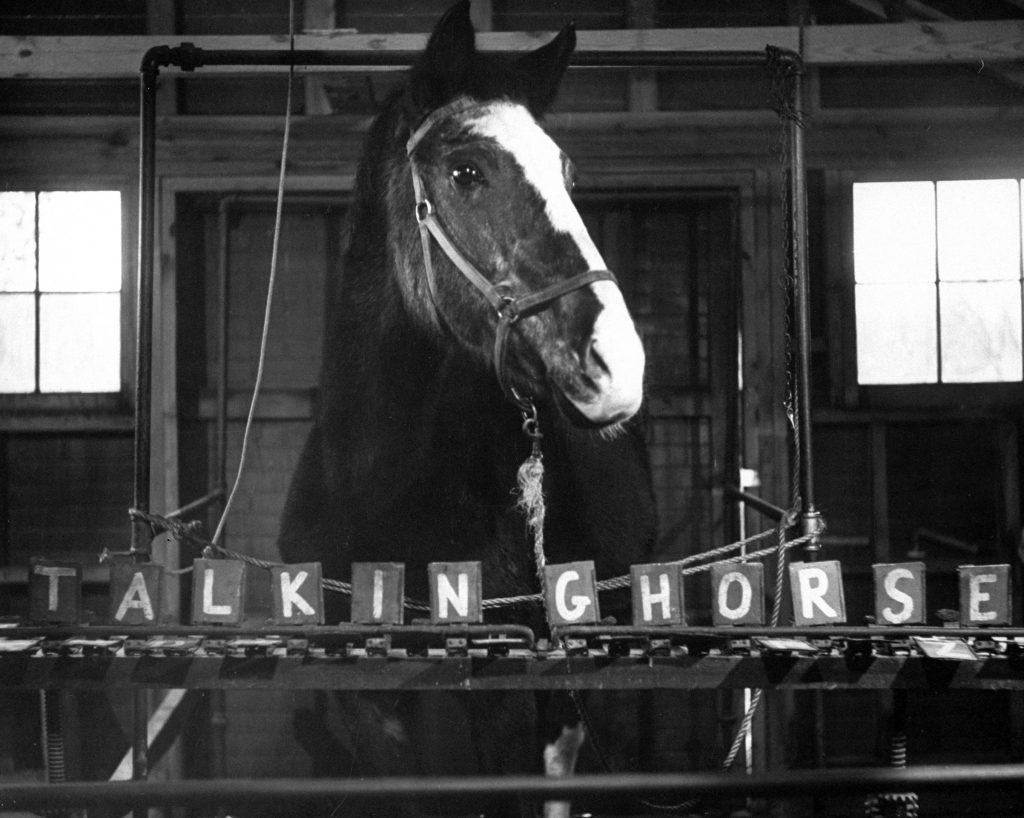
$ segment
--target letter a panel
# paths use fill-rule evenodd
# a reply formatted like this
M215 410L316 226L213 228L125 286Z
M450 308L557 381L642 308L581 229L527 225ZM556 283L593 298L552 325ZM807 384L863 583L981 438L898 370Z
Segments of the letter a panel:
M274 625L318 625L324 623L324 607L322 581L322 565L318 562L273 566L270 570L273 608L271 620Z
M794 562L789 567L794 619L796 626L839 624L846 622L846 614L840 563L834 560L810 563Z
M583 561L556 565L545 566L545 602L549 625L554 626L596 624L600 619L596 585L595 569L593 561Z
M428 564L430 600L430 619L433 624L462 624L481 623L483 619L482 598L482 578L480 562L438 562Z
M136 625L153 625L159 623L161 616L163 573L163 568L160 564L150 563L119 562L112 565L110 581L110 618L113 624Z

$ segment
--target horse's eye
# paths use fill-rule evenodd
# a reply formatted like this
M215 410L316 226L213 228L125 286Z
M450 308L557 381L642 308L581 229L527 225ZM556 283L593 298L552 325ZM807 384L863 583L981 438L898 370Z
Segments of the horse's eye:
M451 177L454 182L461 187L468 188L483 182L483 176L477 167L471 164L461 164L452 168L451 173Z

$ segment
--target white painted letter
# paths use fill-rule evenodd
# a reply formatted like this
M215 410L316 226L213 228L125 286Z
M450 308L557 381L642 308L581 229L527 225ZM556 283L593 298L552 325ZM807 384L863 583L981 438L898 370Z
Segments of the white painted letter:
M659 591L656 595L651 593L650 575L645 574L640 577L641 597L643 612L644 621L650 621L654 619L653 604L660 604L662 608L661 618L666 620L671 618L671 602L669 578L667 574L661 573L659 577Z
M996 610L982 611L981 604L991 600L991 594L980 589L982 583L990 584L997 582L997 574L988 573L984 574L972 574L969 579L969 602L970 620L975 621L981 621L994 620L997 616Z
M48 589L48 611L57 611L59 594L58 588L59 584L59 577L72 577L76 575L75 568L56 566L42 566L38 565L34 567L34 572L38 575L46 576L49 578Z
M883 617L888 624L901 624L912 618L914 614L913 597L897 587L897 581L904 579L913 579L915 574L904 568L897 568L887 574L884 581L884 589L887 596L895 602L901 603L902 608L896 611L892 606L883 608Z
M592 601L586 595L574 595L568 601L572 607L568 607L564 598L568 584L581 578L579 573L570 569L559 576L555 588L555 602L559 615L568 621L576 620L581 618Z
M280 575L280 585L283 617L287 618L292 616L292 604L296 606L302 614L309 616L315 614L313 607L303 598L298 593L298 589L305 581L309 575L307 571L299 571L293 582L288 572L282 571Z
M438 608L437 617L442 618L448 618L448 608L450 604L458 617L468 617L469 611L469 578L467 573L457 573L457 579L458 587L457 591L451 584L451 580L446 574L441 573L437 574L437 604Z
M827 618L838 618L839 613L827 603L824 598L828 591L828 574L820 568L812 567L803 567L799 572L803 617L809 620L814 618L813 609L815 605Z
M722 616L731 620L738 620L749 614L753 598L753 591L750 581L746 575L737 571L731 571L723 575L718 587L718 609ZM728 594L729 586L733 583L740 583L741 595L738 607L728 607Z
M141 571L136 571L133 575L129 585L115 615L115 619L119 620L123 619L129 609L141 609L146 619L151 620L155 619L152 602Z
M229 616L233 613L230 605L215 605L213 602L214 570L207 567L204 571L203 598L203 613L208 615Z

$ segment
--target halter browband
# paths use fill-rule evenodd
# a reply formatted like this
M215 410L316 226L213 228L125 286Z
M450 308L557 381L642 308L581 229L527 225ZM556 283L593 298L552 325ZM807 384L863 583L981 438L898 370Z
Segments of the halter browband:
M520 408L524 415L533 410L531 398L522 396L508 382L506 359L508 337L512 327L521 319L541 312L561 297L597 281L608 280L618 283L613 273L607 270L588 270L555 283L538 291L520 296L511 295L492 284L462 252L455 244L437 218L435 210L426 193L413 153L423 137L441 121L451 116L484 105L468 98L462 97L432 112L411 135L406 145L415 196L415 213L419 229L429 292L439 317L436 283L431 259L430 236L434 238L445 254L462 274L487 300L498 316L493 357L495 371L500 385L506 397Z

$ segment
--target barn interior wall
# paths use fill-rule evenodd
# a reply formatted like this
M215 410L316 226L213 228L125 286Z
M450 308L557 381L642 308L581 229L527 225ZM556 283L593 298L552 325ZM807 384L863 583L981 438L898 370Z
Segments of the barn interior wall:
M811 180L811 245L818 503L829 522L826 554L843 562L851 623L869 614L868 565L907 557L915 529L929 527L979 545L977 561L1016 561L1020 513L1019 467L1020 409L1000 399L880 408L862 403L842 369L850 354L842 288L848 209L842 185L855 175L934 173L1020 174L1021 88L980 82L979 73L952 68L928 71L882 68L821 70L810 77L815 96L806 134ZM785 300L778 286L785 247L778 121L764 110L764 80L747 72L665 71L644 92L634 76L612 72L571 77L548 127L581 169L580 192L662 189L724 191L735 196L740 255L737 302L743 358L735 463L758 471L760 495L783 506L790 496L789 438L784 410ZM221 195L271 191L278 169L284 88L280 77L174 79L164 76L158 136L158 187L185 192L162 200L158 272L174 297L158 318L159 337L176 339L174 388L160 386L176 402L177 444L156 454L169 485L158 506L187 502L213 485L213 315L217 243L216 208ZM4 567L17 566L30 552L77 559L126 542L123 509L130 495L130 435L125 429L55 428L52 421L30 421L5 409L0 415L0 543ZM286 218L281 301L275 319L268 397L257 426L252 476L228 529L230 543L273 559L277 512L313 410L323 312L316 300L331 272L330 225L297 209ZM23 89L0 105L0 179L8 189L67 178L116 178L134 186L138 160L135 81L126 80L87 90L77 83ZM351 184L368 113L395 80L354 76L305 81L290 146L290 183L297 191L344 192ZM269 245L268 210L248 207L233 217L233 285L228 470L232 474L254 363ZM1002 717L1021 708L1006 695L987 701L981 743L978 729L952 731L927 713L969 713L976 708L961 697L915 701L922 730L911 739L916 758L957 759L967 752L982 761L1021 756L1020 722ZM828 700L831 745L823 750L833 760L876 760L883 749L854 729L866 717L883 723L888 701L865 693L867 699ZM786 724L766 752L774 763L815 764L821 751L787 714L810 714L819 705L807 697L770 710ZM250 775L250 727L269 702L256 696L232 703L231 756L246 762L228 772ZM936 553L935 607L954 607L953 556ZM0 595L0 614L19 613L24 600L10 583ZM494 0L495 26L526 26ZM195 33L213 33L197 12L191 24ZM372 14L373 4L351 3L351 13ZM751 513L746 526L758 531L766 522ZM405 20L413 31L427 27L416 20ZM651 110L633 110L645 98Z

